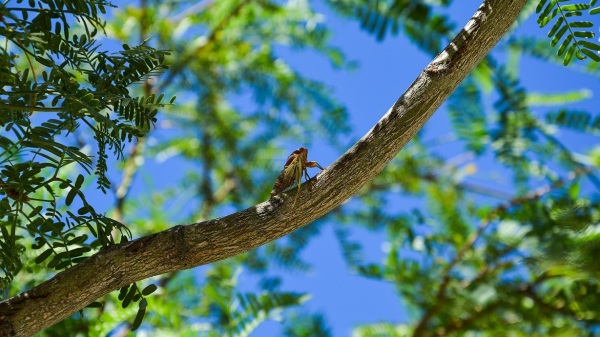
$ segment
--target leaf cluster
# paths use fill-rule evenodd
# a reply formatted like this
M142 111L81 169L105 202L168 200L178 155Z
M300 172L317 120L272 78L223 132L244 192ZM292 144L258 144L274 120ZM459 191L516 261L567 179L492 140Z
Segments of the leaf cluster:
M453 1L447 0L436 1L408 0L370 0L366 1L327 1L337 11L353 18L360 22L360 28L375 35L378 40L383 40L387 34L397 35L401 30L413 41L426 51L432 54L438 53L446 42L451 38L454 25L447 15L439 13L439 8L449 7Z
M127 308L130 304L138 302L138 310L136 315L131 326L131 330L134 331L138 329L142 323L146 313L146 309L148 305L148 300L145 298L157 290L157 286L154 284L150 284L141 290L138 288L136 283L132 283L134 284L123 286L125 287L120 288L118 298L121 302L121 305L123 309Z
M589 16L600 13L600 7L594 7L598 1L592 0L588 3L583 3L563 4L572 0L540 0L535 10L539 15L537 21L540 27L544 27L556 19L547 36L552 39L550 44L553 48L560 43L557 51L557 55L563 57L563 64L567 66L575 55L580 61L589 58L596 62L600 62L600 44L590 41L597 35L594 31L594 24L592 21L577 19L575 18L583 17L585 10Z
M550 124L559 126L559 127L572 129L581 132L586 132L597 135L600 134L600 116L594 116L587 111L583 110L559 109L561 110L549 112L546 116L546 121Z
M33 263L48 262L47 267L53 270L61 270L81 261L93 249L114 243L112 230L119 230L123 236L131 235L123 225L102 215L87 200L83 183L95 173L98 188L105 192L111 186L108 177L108 151L112 152L118 159L123 157L125 143L146 135L155 123L158 109L163 106L163 95L133 96L128 88L163 68L167 52L151 48L146 42L133 47L124 44L123 49L115 53L99 50L98 33L103 31L104 23L98 15L105 14L110 2L81 0L67 1L56 0L43 2L19 1L0 4L0 36L3 41L0 48L0 126L4 129L0 139L0 193L3 197L1 201L0 219L2 255L2 290L22 267L20 256L29 237L33 242L31 248L40 251ZM90 137L95 141L97 156L93 157L76 137ZM83 172L73 181L66 177L77 169L71 164L77 164Z

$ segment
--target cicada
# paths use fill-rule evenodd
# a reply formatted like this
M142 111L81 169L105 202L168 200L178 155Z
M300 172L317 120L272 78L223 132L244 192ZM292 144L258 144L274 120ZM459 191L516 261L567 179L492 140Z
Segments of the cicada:
M308 181L311 177L308 175L307 168L319 167L322 171L324 169L315 161L308 161L308 149L301 147L293 152L292 152L285 163L284 168L276 179L274 186L270 194L273 196L296 184L297 188L296 199L300 189L303 175Z

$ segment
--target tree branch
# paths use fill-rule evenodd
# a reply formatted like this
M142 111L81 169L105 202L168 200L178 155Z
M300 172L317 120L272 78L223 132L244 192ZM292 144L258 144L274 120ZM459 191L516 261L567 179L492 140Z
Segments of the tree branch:
M484 2L465 27L443 52L432 61L386 114L364 137L328 168L308 183L308 188L301 188L294 208L291 201L295 196L296 190L289 194L283 193L255 206L224 217L185 226L179 226L126 243L106 248L77 265L26 292L0 303L0 336L29 336L66 318L103 295L125 285L153 276L215 262L253 249L296 230L329 212L350 197L383 170L386 165L413 137L439 107L508 30L525 4L527 0L489 0Z

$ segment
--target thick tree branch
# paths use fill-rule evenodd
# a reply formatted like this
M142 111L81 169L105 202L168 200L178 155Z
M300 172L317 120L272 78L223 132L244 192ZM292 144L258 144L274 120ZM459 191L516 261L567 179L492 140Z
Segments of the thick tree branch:
M26 292L0 303L0 336L28 336L61 321L103 295L120 287L149 277L218 261L250 250L292 232L329 212L354 194L365 184L383 170L387 163L407 144L430 117L508 30L525 4L527 0L486 0L465 27L444 51L434 59L386 114L364 137L328 168L300 190L295 208L290 201L295 196L296 190L288 194L283 193L255 206L224 217L185 226L179 226L123 244L104 249L83 262L63 272Z

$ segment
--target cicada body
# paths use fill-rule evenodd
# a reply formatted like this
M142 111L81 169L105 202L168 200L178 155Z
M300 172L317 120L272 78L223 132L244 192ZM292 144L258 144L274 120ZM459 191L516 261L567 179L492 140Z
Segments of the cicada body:
M288 158L284 166L284 168L276 179L274 186L271 192L271 196L273 196L296 184L298 187L297 194L300 190L300 185L301 185L303 175L307 180L310 179L306 168L312 168L317 167L323 170L323 168L315 161L308 161L308 149L301 147L293 152Z

